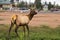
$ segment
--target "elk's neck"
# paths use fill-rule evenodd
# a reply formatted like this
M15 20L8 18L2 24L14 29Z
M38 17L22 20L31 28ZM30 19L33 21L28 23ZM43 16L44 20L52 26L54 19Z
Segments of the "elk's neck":
M32 19L34 15L30 14L28 16L30 21Z

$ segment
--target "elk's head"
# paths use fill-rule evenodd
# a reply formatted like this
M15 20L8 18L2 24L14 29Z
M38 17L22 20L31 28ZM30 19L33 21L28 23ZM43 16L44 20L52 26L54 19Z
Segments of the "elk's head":
M36 10L33 8L30 9L30 14L35 15L37 14Z

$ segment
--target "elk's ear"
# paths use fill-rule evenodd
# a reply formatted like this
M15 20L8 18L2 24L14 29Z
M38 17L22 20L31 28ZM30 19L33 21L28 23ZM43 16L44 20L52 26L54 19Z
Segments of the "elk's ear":
M30 7L30 11L32 11L36 9L36 7Z
M32 9L33 8L30 8L30 12Z

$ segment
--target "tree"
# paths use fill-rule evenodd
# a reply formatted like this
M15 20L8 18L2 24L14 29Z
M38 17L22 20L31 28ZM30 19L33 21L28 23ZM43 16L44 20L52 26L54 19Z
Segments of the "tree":
M45 5L47 5L47 2L45 0Z
M57 4L55 7L58 9L60 9L60 6Z
M49 2L48 7L49 11L52 7L52 6L51 2Z
M10 0L10 1L13 5L14 1L14 0Z
M38 8L42 9L42 7L41 0L35 0L35 3L33 4L35 4L37 9L40 9Z
M27 3L22 1L23 2L21 2L16 6L19 7L27 7Z

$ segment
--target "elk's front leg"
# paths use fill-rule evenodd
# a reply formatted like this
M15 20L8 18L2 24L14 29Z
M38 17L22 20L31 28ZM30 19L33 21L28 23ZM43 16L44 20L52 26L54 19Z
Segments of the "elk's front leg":
M27 24L26 26L28 33L28 37L29 35L29 28Z
M25 38L25 34L26 30L25 32L25 26L23 26L24 36Z

